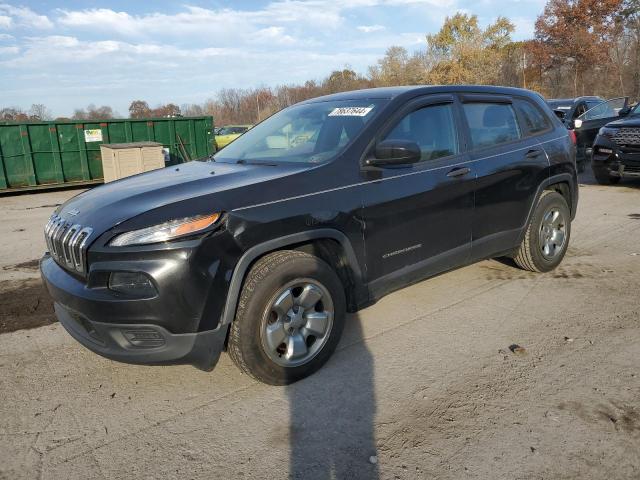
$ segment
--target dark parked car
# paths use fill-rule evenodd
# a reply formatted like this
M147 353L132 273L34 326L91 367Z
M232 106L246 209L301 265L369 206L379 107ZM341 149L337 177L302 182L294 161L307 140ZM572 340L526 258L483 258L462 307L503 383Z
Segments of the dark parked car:
M554 112L566 125L570 125L571 122L587 111L606 100L604 98L596 96L582 96L582 97L558 99L548 99L547 103Z
M636 105L626 118L608 123L600 129L593 145L593 152L592 167L596 180L601 184L614 184L619 182L621 178L640 178L640 105Z
M598 131L602 126L618 118L629 114L628 97L614 98L606 101L599 97L579 97L573 101L572 107L568 107L564 100L547 100L548 103L569 129L574 130L577 138L577 156L578 170L583 171L586 163L592 158L592 146ZM563 108L567 108L565 116L559 114Z
M193 162L132 177L95 188L72 199L57 209L45 229L49 251L41 261L41 271L61 323L82 345L106 357L130 363L153 364L187 363L210 370L225 347L241 370L269 384L287 384L308 375L320 367L337 347L347 312L364 308L389 292L438 273L491 257L510 256L524 269L541 272L556 268L566 252L578 199L574 145L568 132L539 95L525 90L494 87L457 86L453 87L404 87L355 91L318 98L289 107L254 127L208 161Z

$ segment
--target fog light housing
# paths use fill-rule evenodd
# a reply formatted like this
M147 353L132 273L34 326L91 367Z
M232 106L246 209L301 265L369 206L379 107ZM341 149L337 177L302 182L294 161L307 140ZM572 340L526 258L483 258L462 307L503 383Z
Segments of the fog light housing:
M126 330L122 332L124 336L133 346L150 348L163 346L165 343L164 337L158 332L152 329L147 329L142 328L134 330Z
M109 277L108 286L109 289L117 292L138 297L151 297L156 295L157 291L151 279L145 274L141 272L112 272Z

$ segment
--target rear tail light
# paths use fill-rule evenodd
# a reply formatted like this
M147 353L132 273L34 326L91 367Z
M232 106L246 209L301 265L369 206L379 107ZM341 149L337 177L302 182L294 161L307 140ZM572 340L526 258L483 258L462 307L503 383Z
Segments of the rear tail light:
M575 145L577 144L577 138L576 134L574 130L569 130L569 136L574 146Z

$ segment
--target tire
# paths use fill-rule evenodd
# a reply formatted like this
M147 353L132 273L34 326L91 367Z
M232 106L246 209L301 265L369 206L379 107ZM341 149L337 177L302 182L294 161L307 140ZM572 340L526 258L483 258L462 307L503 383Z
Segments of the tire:
M272 385L288 385L310 375L319 369L332 355L341 337L345 321L346 303L343 285L334 270L322 260L304 252L287 250L269 254L258 260L247 275L240 295L236 315L230 329L228 344L228 351L233 361L241 370L257 380ZM322 329L323 317L327 321Z
M620 182L620 177L612 176L606 168L595 168L594 166L593 170L594 176L599 185L614 185Z
M526 231L525 236L513 259L520 268L535 272L547 272L553 270L561 263L569 244L571 229L571 220L569 208L566 201L562 195L554 191L543 191L538 201ZM562 240L559 239L562 232ZM555 218L553 223L549 222Z

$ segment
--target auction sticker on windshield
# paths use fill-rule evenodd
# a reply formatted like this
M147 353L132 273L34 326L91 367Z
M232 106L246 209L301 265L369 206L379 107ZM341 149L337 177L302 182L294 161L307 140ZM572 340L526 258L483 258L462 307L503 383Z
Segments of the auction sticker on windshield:
M354 116L363 117L367 115L374 107L339 107L331 111L328 116Z

